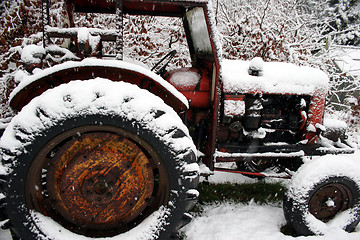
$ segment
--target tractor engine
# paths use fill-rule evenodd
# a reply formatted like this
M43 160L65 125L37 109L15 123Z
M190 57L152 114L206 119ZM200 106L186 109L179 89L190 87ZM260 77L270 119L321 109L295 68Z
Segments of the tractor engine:
M299 67L289 63L269 62L265 63L259 58L255 58L251 61L247 61L225 60L223 66L223 99L221 120L218 137L218 142L221 147L249 146L249 142L255 142L260 145L276 145L295 144L304 140L316 142L316 126L322 123L322 119L324 104L327 88L327 76L319 70L307 67Z
M220 120L216 148L214 156L215 162L235 162L240 170L260 172L264 171L269 167L279 166L283 169L286 168L291 169L301 163L301 158L314 149L317 143L321 126L328 81L326 74L319 70L308 67L300 67L289 63L269 62L264 62L259 58L255 58L251 61L223 60L223 90Z
M250 141L255 138L259 139L263 142L282 142L294 144L302 139L306 120L310 102L310 96L302 95L250 94L234 95L225 95L224 104L224 112L221 125L221 133L219 136L219 141L230 144L238 145Z

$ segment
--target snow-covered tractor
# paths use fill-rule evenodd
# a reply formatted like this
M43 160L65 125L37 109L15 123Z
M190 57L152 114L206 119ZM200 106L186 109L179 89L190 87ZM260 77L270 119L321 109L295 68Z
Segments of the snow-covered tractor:
M221 60L221 47L216 35L214 18L207 0L67 0L68 28L52 27L49 15L50 0L43 0L43 45L24 47L22 58L28 73L10 95L10 106L16 113L7 126L1 138L1 166L0 170L1 190L1 228L10 229L14 239L174 239L178 238L178 230L192 218L188 212L195 204L198 196L197 187L199 176L215 170L235 172L257 177L273 176L293 178L284 201L285 217L299 234L319 234L335 224L351 232L359 222L360 186L360 169L352 160L336 154L354 152L345 141L345 128L338 124L326 124L322 121L328 78L321 70L284 63L264 63L259 57L249 61ZM123 60L124 32L123 14L162 16L182 19L191 59L191 66L167 71L166 67L177 51L170 51L151 70ZM115 14L117 29L80 28L75 26L74 16L75 12ZM61 59L62 63L40 70L44 59L51 57ZM105 42L113 42L113 55L106 55L102 47ZM67 48L52 45L53 39L67 39ZM234 163L226 170L223 163ZM211 171L200 170L207 166Z

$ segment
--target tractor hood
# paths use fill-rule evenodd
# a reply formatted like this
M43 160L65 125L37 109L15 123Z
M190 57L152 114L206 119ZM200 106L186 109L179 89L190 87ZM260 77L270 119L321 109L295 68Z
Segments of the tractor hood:
M222 69L223 89L225 93L248 93L259 94L263 93L270 94L280 94L303 95L312 95L316 92L327 92L328 86L328 76L321 70L310 67L301 67L293 64L280 62L263 62L261 58L255 58L251 61L229 60L222 61Z

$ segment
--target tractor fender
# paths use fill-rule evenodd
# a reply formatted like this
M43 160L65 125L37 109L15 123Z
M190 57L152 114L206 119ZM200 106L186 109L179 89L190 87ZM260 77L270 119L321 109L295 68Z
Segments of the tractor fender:
M160 76L141 66L123 61L115 60L89 59L85 59L80 62L69 61L38 72L33 75L25 77L13 91L10 96L10 106L14 109L19 111L34 98L40 95L47 90L55 87L61 84L76 80L84 80L93 79L99 77L106 78L115 81L127 82L138 86L160 97L163 101L174 109L177 113L184 111L189 107L186 97L182 94L173 86L166 81Z

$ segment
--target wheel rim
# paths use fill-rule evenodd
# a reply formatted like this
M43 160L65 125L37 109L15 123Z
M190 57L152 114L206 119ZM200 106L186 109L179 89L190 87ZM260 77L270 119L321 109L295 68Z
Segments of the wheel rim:
M168 202L169 190L169 182L166 169L160 158L153 147L136 135L126 130L110 126L94 126L76 128L61 134L50 141L43 147L34 159L28 173L25 193L28 207L50 217L64 227L78 234L93 237L100 237L113 236L131 229L160 207Z
M309 205L309 210L311 214L321 221L326 222L334 218L336 214L350 208L353 204L353 199L352 194L350 190L346 185L339 183L332 183L324 186L317 190L310 200Z

